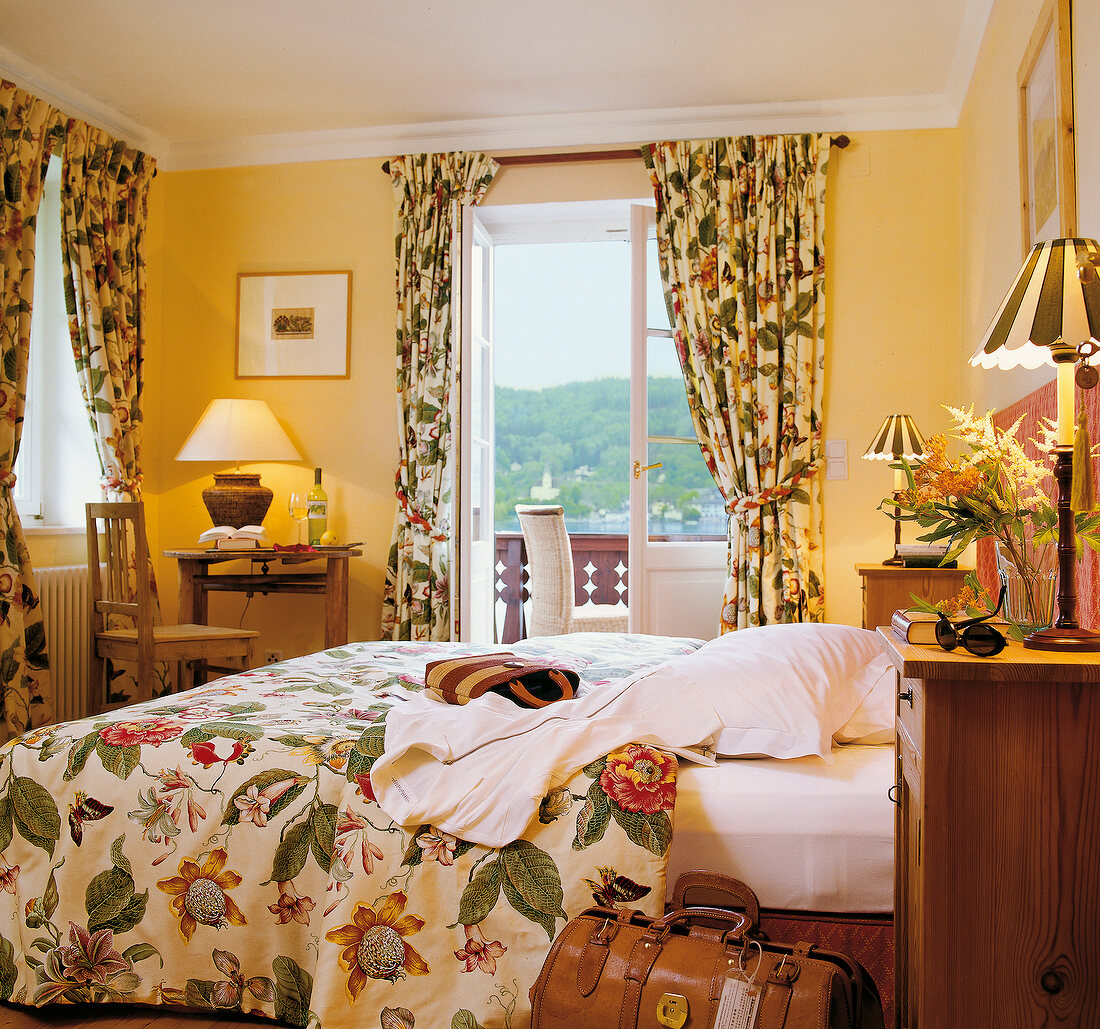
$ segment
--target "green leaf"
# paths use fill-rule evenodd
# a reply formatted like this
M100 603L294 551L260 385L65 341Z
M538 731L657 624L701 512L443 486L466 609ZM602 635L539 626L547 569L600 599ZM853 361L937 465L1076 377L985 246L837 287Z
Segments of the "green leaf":
M502 865L501 884L506 898L517 911L546 928L549 938L553 938L556 918L567 919L563 906L563 890L557 866L549 854L527 841L519 840L505 846L500 852Z
M451 1022L451 1029L482 1029L481 1025L477 1021L475 1016L468 1009L461 1009L453 1015Z
M110 745L100 737L96 741L95 748L105 769L124 780L130 775L140 762L141 752L140 745L136 745L120 747Z
M144 917L149 897L148 888L141 895L133 894L119 913L107 923L97 926L99 928L108 928L117 934L126 932L134 928ZM91 923L89 927L91 932Z
M474 925L484 920L495 906L499 898L501 886L501 860L497 858L481 867L473 878L467 885L460 900L457 924Z
M584 804L577 817L576 834L572 844L573 850L582 850L602 839L610 822L610 803L597 778L590 788Z
M163 957L157 949L152 945L146 942L142 942L131 945L123 953L123 957L129 960L132 965L137 962L156 955L160 961L160 967L164 967L164 962Z
M100 738L98 730L89 734L74 745L69 754L67 767L63 777L65 781L70 781L81 772L90 754L95 751L97 742Z
M10 844L13 837L13 816L11 804L8 798L4 797L0 802L0 851L6 850Z
M275 1019L295 1025L305 1026L309 1018L309 1004L313 988L313 977L290 957L280 955L273 960L272 966L275 977Z
M58 810L49 792L29 778L16 776L11 782L8 795L14 816L14 824L20 835L33 845L51 854L60 835L60 819Z
M0 1000L6 1001L11 998L17 977L17 972L14 960L14 945L4 937L0 935Z
M111 843L110 854L113 865L132 877L132 866L122 851L122 847L125 841L125 834L122 834Z
M648 814L626 811L612 802L611 812L616 821L624 830L632 842L658 856L663 856L667 851L671 841L672 823L664 811Z
M331 867L334 851L335 829L338 817L338 811L334 804L324 804L314 810L310 823L312 828L311 845L315 859L320 867L327 873Z
M109 927L122 913L134 898L134 881L132 877L117 867L113 867L95 876L86 887L85 905L88 916L88 931L92 932Z
M301 822L291 827L275 852L270 880L274 882L287 881L296 877L302 870L309 854L313 833L310 822Z

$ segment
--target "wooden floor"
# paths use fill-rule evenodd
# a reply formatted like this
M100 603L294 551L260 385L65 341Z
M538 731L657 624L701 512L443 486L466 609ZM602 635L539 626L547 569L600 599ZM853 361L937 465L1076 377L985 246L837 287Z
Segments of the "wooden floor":
M0 1029L76 1029L81 1026L91 1029L190 1029L276 1029L282 1025L267 1019L252 1017L233 1019L200 1013L194 1014L143 1007L123 1005L56 1005L41 1009L0 1003Z

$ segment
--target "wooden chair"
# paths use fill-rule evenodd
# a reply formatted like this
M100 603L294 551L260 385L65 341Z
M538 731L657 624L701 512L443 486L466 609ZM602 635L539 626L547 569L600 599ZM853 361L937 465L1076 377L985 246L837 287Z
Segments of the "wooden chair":
M516 509L525 543L529 573L528 584L532 604L527 636L557 635L572 632L594 631L603 632L628 632L628 613L617 605L576 605L572 553L562 507L555 505L516 505Z
M186 663L197 663L195 681L200 681L208 662L240 661L243 669L255 667L258 631L193 624L168 626L154 625L149 573L149 558L143 504L139 502L87 503L86 521L90 590L90 617L88 714L98 714L105 702L104 673L106 659L134 662L137 666L138 701L151 699L156 662L177 662L181 689ZM134 628L113 628L108 625L108 615L125 615L133 620ZM131 552L136 565L136 594L132 598L129 565Z

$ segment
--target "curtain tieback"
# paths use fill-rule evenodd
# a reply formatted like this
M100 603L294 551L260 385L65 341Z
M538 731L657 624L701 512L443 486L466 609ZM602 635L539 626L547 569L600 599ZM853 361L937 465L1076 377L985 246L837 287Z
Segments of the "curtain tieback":
M793 485L783 485L764 489L757 493L737 497L727 504L727 514L746 520L755 517L759 509L767 504L776 502L789 496L793 491Z
M13 490L16 483L16 476L13 471L8 471L0 477L0 488L5 488L9 490Z
M789 482L764 489L757 493L737 497L728 503L726 509L728 514L746 521L755 519L760 508L768 504L784 500L792 494L795 488L803 484L817 472L819 463L815 462L807 467L804 471Z
M409 524L428 535L436 542L447 542L448 534L435 527L414 508L405 490L399 487L395 491L400 507Z

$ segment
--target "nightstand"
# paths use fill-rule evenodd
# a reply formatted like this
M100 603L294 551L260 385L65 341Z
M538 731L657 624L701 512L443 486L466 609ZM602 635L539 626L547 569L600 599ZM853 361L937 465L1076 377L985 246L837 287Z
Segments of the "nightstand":
M857 564L856 569L862 580L862 628L874 629L882 625L889 626L895 610L913 607L912 594L933 602L953 597L961 590L965 576L970 568L909 568L878 564Z
M999 656L986 659L904 644L888 629L878 630L899 677L896 711L897 774L895 836L895 942L898 1029L950 1029L995 1026L999 1029L1030 1029L1037 1026L1100 1026L1100 876L1096 865L1100 838L1100 762L1096 758L1100 727L1100 659L1094 654L1056 654L1011 643Z

